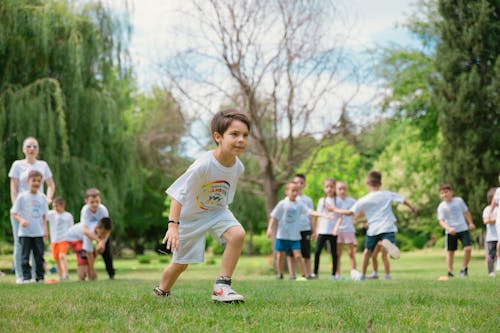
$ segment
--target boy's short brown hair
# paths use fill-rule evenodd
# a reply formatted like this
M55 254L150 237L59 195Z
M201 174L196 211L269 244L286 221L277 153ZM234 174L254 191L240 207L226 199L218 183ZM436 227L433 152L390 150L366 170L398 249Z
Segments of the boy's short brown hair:
M53 203L56 204L65 205L66 203L65 199L61 197L57 197L53 199Z
M41 172L37 170L31 170L28 174L28 179L32 178L37 177L43 178L43 176Z
M439 192L444 191L442 190L446 190L453 191L453 189L451 185L452 184L445 183L443 183L439 185Z
M369 172L367 176L367 184L371 186L381 186L382 182L382 177L381 172L373 170Z
M211 128L212 136L216 132L222 136L234 120L238 120L243 122L247 127L250 131L251 123L250 119L246 113L241 112L234 109L229 109L220 111L215 114L211 122Z
M89 188L88 190L87 188L85 195L85 199L89 198L90 197L99 197L101 196L100 191L96 188Z

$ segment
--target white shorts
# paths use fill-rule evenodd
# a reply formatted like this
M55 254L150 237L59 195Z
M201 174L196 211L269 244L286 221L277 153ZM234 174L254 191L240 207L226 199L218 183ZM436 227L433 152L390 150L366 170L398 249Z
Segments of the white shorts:
M231 227L241 225L234 216L227 208L213 214L208 214L201 219L188 221L180 221L179 228L179 246L178 250L174 252L172 260L175 263L182 264L199 263L204 261L205 246L206 240L206 234L208 233L222 245L225 245L225 241L222 235L225 231Z

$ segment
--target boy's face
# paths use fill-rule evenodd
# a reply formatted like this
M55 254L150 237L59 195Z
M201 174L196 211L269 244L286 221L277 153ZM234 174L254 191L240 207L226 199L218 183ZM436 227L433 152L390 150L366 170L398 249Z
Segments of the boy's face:
M341 182L337 182L336 187L336 193L339 197L344 198L346 197L347 193L347 187L345 183Z
M95 228L95 233L99 238L104 239L109 233L109 231L101 227L97 226Z
M290 183L289 185L288 183L285 193L290 201L295 201L297 197L299 192L299 188L297 184Z
M96 212L101 202L101 200L100 196L89 196L85 201L86 203L89 207L92 212Z
M65 209L65 205L66 204L62 203L53 202L53 207L55 211L59 213L63 213Z
M298 188L299 192L299 194L303 192L302 191L305 187L305 180L301 177L294 177L294 182L297 183Z
M28 182L30 188L30 192L35 193L37 192L40 187L42 183L42 177L36 176L28 178L27 182Z
M230 125L222 135L216 131L213 135L215 140L218 144L218 147L224 152L232 155L237 156L242 153L245 149L247 145L248 141L249 130L246 124L238 120L233 120Z
M453 197L453 191L448 189L443 189L439 191L440 195L440 198L445 201L451 201Z

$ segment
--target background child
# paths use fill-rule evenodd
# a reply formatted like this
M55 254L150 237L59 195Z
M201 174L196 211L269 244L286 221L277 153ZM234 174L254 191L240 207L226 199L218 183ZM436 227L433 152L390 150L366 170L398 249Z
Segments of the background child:
M39 189L42 185L42 173L36 170L33 170L29 172L27 181L29 185L29 190L21 193L17 197L11 210L11 215L20 225L18 233L19 240L22 248L22 261L23 283L27 283L31 282L32 276L30 262L29 263L30 252L33 252L36 269L36 282L43 282L45 273L44 266L44 243L47 239L47 223L46 216L48 212L48 205L47 200L44 194L39 193Z
M440 196L443 201L438 205L437 213L440 226L445 229L446 235L447 261L448 277L454 277L453 268L454 256L458 243L459 238L464 249L463 265L459 276L464 277L468 275L468 266L471 256L471 240L469 231L475 228L471 215L464 201L459 197L453 197L453 191L450 184L440 184L439 191Z
M299 224L301 239L300 244L300 248L305 267L305 274L302 275L310 279L315 277L311 270L311 262L310 258L311 254L311 237L313 233L313 216L311 216L306 213L299 217ZM298 186L298 194L296 200L310 210L314 210L314 205L312 199L304 194L303 191L306 185L306 176L300 173L295 175L293 180ZM293 255L292 251L287 251L287 259L289 271L292 276L295 276L295 268L293 262Z
M500 204L500 187L497 187L494 195L491 200L490 217L490 219L493 219L493 214ZM500 242L498 242L497 245L496 258L497 256L496 265L496 270L500 272ZM495 222L496 232L500 237L500 213L497 212ZM498 180L500 184L500 172L498 175Z
M494 264L496 256L498 240L499 240L495 224L498 213L498 209L496 206L493 212L491 212L491 205L484 208L482 216L483 217L483 221L486 226L486 234L485 241L486 257L487 265L489 276L494 277L495 275L494 268ZM492 203L491 202L497 188L492 188L487 192L487 197L488 203ZM497 266L498 269L498 263Z
M206 232L210 232L213 237L226 244L222 259L220 274L213 287L212 300L224 302L234 302L243 301L244 297L231 288L232 276L240 255L244 243L245 231L227 206L233 201L237 183L244 170L244 166L237 156L246 150L250 128L250 120L246 114L233 110L227 110L216 113L211 123L211 129L213 138L217 145L215 150L206 152L191 165L186 172L182 175L165 191L171 198L168 227L167 231L163 240L167 248L173 251L172 263L166 267L162 274L159 285L153 289L156 296L169 296L172 287L182 272L192 263L203 262L204 256Z
M64 199L60 197L58 197L53 200L53 210L50 210L47 215L48 224L49 224L50 243L52 255L55 261L60 281L69 279L67 259L68 242L66 240L66 234L68 230L74 223L73 217L70 213L65 211L66 203Z
M355 256L356 252L356 246L355 229L352 216L345 216L342 218L337 220L337 222L333 232L334 235L337 235L337 258L338 256L336 272L336 278L341 278L341 265L342 245L345 244L347 251L347 253L351 263L351 275L359 275L359 273L356 269L356 260ZM356 200L354 198L346 196L348 192L346 183L337 180L335 192L337 196L335 202L335 206L340 209L350 209L355 204Z
M115 272L113 265L112 256L109 239L110 235L109 233L102 240L95 232L95 228L99 220L105 217L109 217L108 210L101 202L101 195L99 190L95 188L91 188L86 191L85 200L85 204L81 210L80 219L84 236L83 239L83 250L85 250L88 262L88 276L90 280L95 280L97 277L94 266L95 260L98 253L102 254L110 280L114 278ZM93 241L96 241L95 254L94 251Z
M395 233L397 232L396 219L392 210L391 203L403 203L411 209L415 214L416 209L400 195L393 192L380 190L382 183L382 176L380 172L376 171L370 171L367 176L366 183L369 193L361 198L348 210L336 209L335 211L344 215L354 215L359 216L363 214L366 216L368 227L362 265L362 274L359 279L363 281L366 277L366 272L370 257L376 246L380 243L389 254L395 259L399 258L399 250L395 244Z
M296 200L299 192L299 185L294 182L288 182L285 190L286 198L280 201L272 211L267 230L267 236L272 237L275 226L277 223L277 228L275 249L277 252L277 264L278 279L283 279L283 260L287 251L292 251L294 257L300 266L302 274L305 275L306 271L300 248L301 244L301 236L300 231L301 227L299 221L302 215L306 214L316 216L323 216L330 219L334 217L325 213L316 212L309 209L301 203ZM297 278L293 275L290 275L290 279L294 280Z
M337 248L337 235L334 234L335 223L340 216L335 219L335 216L330 216L333 218L318 217L316 231L314 237L316 241L314 267L314 275L318 277L321 252L326 244L328 241L332 259L332 271L331 278L335 278L338 263ZM317 205L317 212L328 213L330 208L335 206L335 200L336 196L335 187L335 180L331 178L326 178L323 183L324 197L320 198Z

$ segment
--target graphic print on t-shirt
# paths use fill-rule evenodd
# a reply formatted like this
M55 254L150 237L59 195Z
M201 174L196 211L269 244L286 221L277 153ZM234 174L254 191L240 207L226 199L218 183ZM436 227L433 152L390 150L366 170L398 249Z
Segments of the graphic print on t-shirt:
M39 201L35 199L32 199L29 204L30 208L31 216L32 219L37 219L41 218L42 214L41 213L42 207L42 203Z
M207 210L217 208L222 208L227 205L228 197L230 186L229 182L222 180L218 180L216 181L210 182L203 185L200 194L197 196L196 201L199 208L203 210Z

